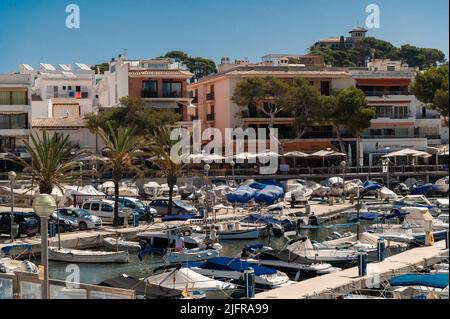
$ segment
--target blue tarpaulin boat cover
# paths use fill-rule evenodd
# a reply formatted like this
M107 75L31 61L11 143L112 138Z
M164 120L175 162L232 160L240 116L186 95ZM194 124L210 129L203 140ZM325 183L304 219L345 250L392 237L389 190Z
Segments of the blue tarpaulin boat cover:
M390 278L389 282L391 286L423 286L443 289L449 285L449 274L406 274Z
M256 276L265 275L272 275L277 273L277 270L269 267L260 266L236 259L228 257L215 257L217 258L212 258L204 262L190 262L186 264L189 267L198 267L203 269L224 270L242 272L248 268L253 268Z
M382 185L375 183L371 181L365 181L363 185L364 189L363 193L364 192L374 191L379 189L382 188Z
M413 186L410 193L412 194L410 195L425 195L432 190L433 187L431 183L427 183L429 184L426 184L418 186Z
M261 190L257 192L256 196L255 197L255 202L262 204L272 204L276 202L279 199L283 197L284 193L283 189L280 187L272 185L268 185L268 186Z
M226 197L227 201L231 203L247 203L251 201L255 196L256 194L256 190L248 186L240 186L239 188L234 191L227 194Z
M253 182L247 185L248 186L252 188L257 190L261 190L268 186L267 184L257 182Z
M32 250L32 245L27 243L25 244L13 244L5 246L0 249L1 255L0 253L0 257L3 253L5 256L9 254L12 249L23 249L23 251L26 251L31 252Z

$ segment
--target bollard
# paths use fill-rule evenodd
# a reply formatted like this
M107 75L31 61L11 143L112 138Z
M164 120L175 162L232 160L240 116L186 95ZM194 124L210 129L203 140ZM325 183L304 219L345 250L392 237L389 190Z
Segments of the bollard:
M377 260L378 262L382 262L384 260L385 250L385 244L384 239L380 238L377 242Z
M445 248L448 249L449 249L449 231L448 229L445 233Z
M358 255L358 275L359 277L363 277L367 275L367 255L366 253L362 253Z
M311 208L310 204L306 204L305 207L305 211L306 215L309 215L310 214L310 210Z
M55 223L51 222L50 225L49 229L49 233L50 237L55 237L57 232L56 230L57 228Z
M249 298L254 298L255 296L255 278L254 269L251 267L250 267L244 270L244 279L245 283L246 297Z

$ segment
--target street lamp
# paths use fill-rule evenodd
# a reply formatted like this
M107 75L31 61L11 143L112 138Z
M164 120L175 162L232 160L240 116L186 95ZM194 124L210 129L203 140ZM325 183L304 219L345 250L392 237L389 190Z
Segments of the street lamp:
M236 164L234 161L231 161L230 166L231 164L232 171L232 175L234 181L234 174L235 176L234 172L234 168Z
M95 165L93 165L92 168L92 183L96 188L96 184L95 182L96 180L97 170Z
M383 167L383 172L385 172L387 176L387 184L386 182L387 188L390 188L389 173L389 165L392 163L389 158L386 158L381 160L381 163Z
M342 185L342 191L343 191L342 195L344 199L344 203L345 201L344 189L345 177L345 170L347 163L346 161L341 161L340 165L342 168L342 177L343 175L342 180L343 178Z
M41 225L40 229L41 237L41 263L43 267L44 273L43 281L42 286L42 299L48 299L49 295L48 272L48 217L53 213L56 208L56 204L55 200L51 195L45 194L40 194L35 197L33 204L33 208L36 215L40 217L40 221Z
M8 174L8 177L10 181L11 193L11 208L10 223L10 227L11 241L14 242L14 229L13 231L14 225L14 185L16 177L16 173L14 171L10 171Z

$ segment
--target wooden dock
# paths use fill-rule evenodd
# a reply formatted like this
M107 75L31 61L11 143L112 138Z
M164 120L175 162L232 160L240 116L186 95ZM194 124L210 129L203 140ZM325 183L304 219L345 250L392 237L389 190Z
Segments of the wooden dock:
M291 285L263 292L256 295L256 299L315 299L334 298L341 295L351 293L357 290L367 288L368 286L383 282L398 274L402 274L416 270L420 266L427 267L449 258L449 250L445 248L445 241L439 241L434 246L428 247L418 247L387 258L383 262L375 263L370 263L366 266L368 275L364 277L358 277L358 267L356 267L302 281Z

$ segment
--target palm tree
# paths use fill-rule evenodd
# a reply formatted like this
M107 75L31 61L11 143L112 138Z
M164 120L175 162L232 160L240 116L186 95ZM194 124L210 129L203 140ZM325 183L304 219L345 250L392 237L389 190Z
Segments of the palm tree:
M172 212L173 190L177 182L177 177L181 175L184 165L173 160L170 155L171 149L178 141L176 140L172 140L170 136L171 132L168 127L164 126L165 127L160 127L154 131L152 138L152 142L150 146L150 150L154 157L154 164L159 167L161 171L163 176L166 176L169 189L169 196L168 213L170 216Z
M120 222L118 209L119 203L119 184L125 171L134 171L139 174L140 174L139 170L132 163L133 158L142 155L143 152L138 148L143 145L143 138L135 135L135 129L127 127L120 127L115 130L109 121L105 124L107 125L107 130L100 128L96 131L105 145L104 150L108 158L105 162L103 169L110 169L112 172L112 176L114 184L114 199L115 203L114 208L114 226L118 226Z
M79 178L79 173L74 172L74 169L78 167L78 163L73 159L81 153L77 151L75 144L74 146L69 140L69 135L63 135L55 133L50 136L45 130L41 137L37 134L30 136L30 141L24 141L24 146L26 151L31 157L31 163L26 162L21 158L14 155L14 159L12 161L24 167L24 171L30 172L32 176L32 180L37 182L40 194L51 194L54 187L58 187L62 192L63 188L63 184L71 184Z

